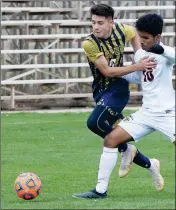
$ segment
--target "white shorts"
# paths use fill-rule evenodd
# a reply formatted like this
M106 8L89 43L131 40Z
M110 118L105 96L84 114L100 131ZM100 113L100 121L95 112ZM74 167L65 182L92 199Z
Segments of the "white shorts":
M141 107L138 111L123 119L119 124L120 128L121 127L132 136L135 142L139 141L141 138L153 132L154 131L159 131L165 135L173 142L175 141L175 111L171 111L167 113L154 113L156 114L151 113L145 109Z

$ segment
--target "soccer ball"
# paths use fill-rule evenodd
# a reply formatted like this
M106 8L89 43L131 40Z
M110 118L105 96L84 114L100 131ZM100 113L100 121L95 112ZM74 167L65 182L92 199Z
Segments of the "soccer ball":
M29 172L25 173L23 173L19 175L15 181L14 188L17 195L21 198L25 200L30 200L35 198L39 195L42 185L42 184L39 177L36 174Z

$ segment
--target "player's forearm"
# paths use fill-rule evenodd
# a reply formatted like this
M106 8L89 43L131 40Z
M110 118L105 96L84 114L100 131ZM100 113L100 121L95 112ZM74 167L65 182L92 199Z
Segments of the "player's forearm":
M104 56L100 56L100 57L96 59L95 64L96 68L105 76L108 77L118 77L123 76L132 72L155 68L156 66L156 62L153 61L153 58L146 58L142 60L141 60L137 63L129 66L123 67L112 67L108 66L108 63Z
M135 71L138 70L139 70L137 65L135 64L132 65L124 67L109 67L107 73L106 71L106 75L104 76L111 77L118 77L123 76L130 73Z

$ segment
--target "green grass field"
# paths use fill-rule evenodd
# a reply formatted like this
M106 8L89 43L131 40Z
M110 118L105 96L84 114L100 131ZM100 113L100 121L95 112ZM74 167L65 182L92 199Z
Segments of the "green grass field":
M21 113L19 114L2 114L1 125L1 129L2 133L1 138L1 199L1 209L175 209L175 150L173 145L162 135L156 132L146 137L136 145L145 155L151 158L159 158L161 163L161 172L165 180L165 186L164 191L160 192L156 191L153 185L152 180L147 170L134 165L131 172L123 180L117 176L120 159L119 155L118 163L111 177L107 199L99 200L85 200L72 198L72 194L91 190L96 184L99 161L102 150L103 142L100 138L89 131L86 126L86 119L90 113L68 114L50 114L28 113ZM43 186L41 193L36 199L29 201L23 200L17 197L14 191L14 182L17 176L22 172L29 172L29 171L37 174L41 179ZM129 114L126 110L125 115Z

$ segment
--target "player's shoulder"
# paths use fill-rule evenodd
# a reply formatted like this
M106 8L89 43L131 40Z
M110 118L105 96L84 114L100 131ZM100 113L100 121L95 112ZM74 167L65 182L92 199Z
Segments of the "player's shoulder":
M118 21L114 21L114 24L115 26L124 27L124 23L123 25L122 23Z
M147 54L147 52L141 48L139 48L136 52L135 54L137 55L140 54Z
M118 21L114 21L114 29L118 30L119 27L121 31L124 32L125 32L126 28L126 25Z
M83 43L89 43L89 44L97 42L98 40L93 33L89 34L83 41Z
M84 50L87 55L88 57L88 55L91 56L94 54L98 54L97 53L99 54L101 52L101 48L99 43L97 39L96 39L94 35L90 36L92 35L89 36L82 42L82 46Z
M115 20L114 25L119 27L122 31L128 31L129 30L130 31L135 29L134 26L127 24L122 23L118 21L116 21Z
M95 41L94 43L91 35L91 34L87 36L82 43L84 49L90 47L94 46L95 45Z
M92 33L90 34L89 35L85 37L84 41L91 41L92 39Z
M92 40L91 34L87 36L83 41L83 43L90 43Z
M139 49L135 52L134 59L137 60L141 59L143 57L148 56L148 53L144 50L141 48Z
M167 45L164 45L161 41L160 45L165 49L170 50L176 50L172 47Z

